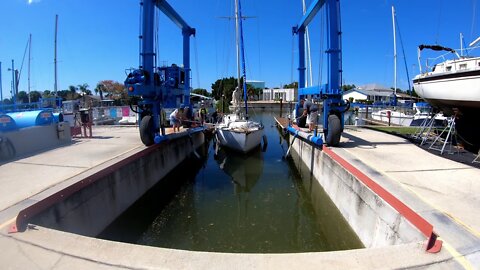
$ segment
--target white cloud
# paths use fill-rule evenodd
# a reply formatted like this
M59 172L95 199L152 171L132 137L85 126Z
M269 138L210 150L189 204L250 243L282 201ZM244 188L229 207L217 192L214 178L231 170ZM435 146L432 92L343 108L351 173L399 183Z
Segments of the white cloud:
M40 2L42 0L28 0L28 4L32 4Z

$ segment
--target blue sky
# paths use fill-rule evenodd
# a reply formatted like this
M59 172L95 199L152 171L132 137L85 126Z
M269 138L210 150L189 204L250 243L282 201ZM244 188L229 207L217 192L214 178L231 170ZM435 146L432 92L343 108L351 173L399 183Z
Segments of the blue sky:
M11 73L7 71L13 58L19 70L29 33L33 37L31 75L32 90L53 89L53 46L55 13L59 15L58 46L58 63L59 89L65 89L70 85L86 83L93 89L98 81L108 79L124 82L125 69L138 66L139 0L96 0L0 0L0 60L2 64L3 97L10 97ZM379 83L388 87L393 86L393 44L391 14L391 5L395 4L411 77L417 72L416 46L422 43L436 43L455 48L460 48L459 33L463 32L467 44L480 35L479 23L480 5L476 0L447 1L443 0L370 0L366 1L350 0L341 0L344 83L360 85L368 83ZM292 42L297 43L292 37L291 29L301 18L301 0L243 0L243 15L256 17L244 22L247 57L247 78L265 81L268 87L276 87L297 80L296 63L297 51L292 51ZM170 0L169 2L191 26L197 29L197 35L191 44L192 86L208 89L217 78L235 75L234 36L233 22L219 17L233 15L233 0ZM181 32L163 15L160 20L160 60L169 63L181 63ZM313 64L314 84L318 84L321 26L321 20L319 16L310 25ZM407 81L400 46L398 42L398 87L407 89ZM19 90L27 89L27 69L24 64ZM292 70L292 55L295 59Z

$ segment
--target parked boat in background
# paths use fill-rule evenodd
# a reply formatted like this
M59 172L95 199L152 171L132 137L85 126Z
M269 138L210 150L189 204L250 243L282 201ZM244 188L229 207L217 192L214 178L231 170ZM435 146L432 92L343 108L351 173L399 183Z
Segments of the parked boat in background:
M432 107L427 104L423 102L413 103L413 112L410 108L410 114L407 110L383 109L372 112L371 117L374 120L399 126L419 126L423 124L426 119L430 119L433 116ZM435 125L438 126L442 125L446 118L441 114L435 115Z
M455 123L458 137L462 140L465 148L475 152L479 150L480 146L480 57L464 56L460 56L455 50L437 45L420 45L418 51L419 65L420 61L421 50L428 49L439 51L447 51L448 53L436 58L444 60L434 65L423 73L420 64L420 74L413 79L416 93L434 107L442 111L445 116L455 116ZM479 47L473 47L475 44L480 42L480 37L474 42L472 42L467 50L470 52ZM445 60L447 56L453 56L453 59Z
M243 31L241 19L241 6L239 0L235 0L235 13L236 31L237 65L238 86L237 87L233 94L232 99L234 107L234 113L230 114L224 116L221 123L216 125L216 136L218 143L222 146L241 152L246 153L260 145L263 137L264 126L260 123L250 120L248 114L246 83L245 58L243 40ZM243 89L243 94L245 106L245 110L243 113L240 106L241 100L241 89ZM240 71L240 57L241 59L243 75L243 82L241 82Z

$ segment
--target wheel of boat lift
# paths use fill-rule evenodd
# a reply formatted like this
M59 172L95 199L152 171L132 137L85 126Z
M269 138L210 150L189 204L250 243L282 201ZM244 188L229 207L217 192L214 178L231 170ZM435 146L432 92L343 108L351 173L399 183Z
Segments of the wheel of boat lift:
M341 123L339 117L335 114L331 114L328 118L328 130L326 136L326 141L327 145L332 146L338 146L340 141L341 133Z
M153 145L154 141L153 120L151 115L145 115L141 120L139 129L140 131L140 136L141 140L144 145L148 146Z

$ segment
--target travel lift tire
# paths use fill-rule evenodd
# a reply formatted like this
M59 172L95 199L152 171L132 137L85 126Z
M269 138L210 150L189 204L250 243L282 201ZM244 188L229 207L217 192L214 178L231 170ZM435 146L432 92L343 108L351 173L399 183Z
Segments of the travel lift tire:
M340 141L341 135L341 123L339 118L336 114L332 114L328 116L328 130L326 136L326 142L328 146L338 146Z
M141 140L144 145L149 146L153 144L154 142L153 120L151 115L145 115L141 120L139 129L140 131L140 136Z

